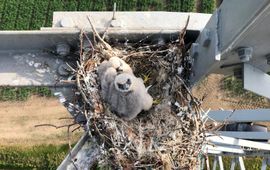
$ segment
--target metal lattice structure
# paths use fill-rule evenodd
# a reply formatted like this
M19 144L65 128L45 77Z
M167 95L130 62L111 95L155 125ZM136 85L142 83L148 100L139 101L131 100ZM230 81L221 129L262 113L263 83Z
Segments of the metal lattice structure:
M53 26L42 28L38 31L0 31L0 60L0 86L48 86L58 94L62 103L73 100L75 96L71 92L75 85L72 81L69 71L66 67L66 62L70 65L77 64L68 56L78 45L78 37L82 28L91 36L92 32L91 27L87 21L87 15L92 17L98 32L102 33L109 27L108 37L122 41L138 41L150 35L152 41L165 41L175 37L180 29L185 27L186 18L190 15L190 21L187 30L187 36L195 41L192 45L190 52L194 60L193 73L190 78L192 86L211 73L218 73L228 75L238 73L244 80L244 88L266 97L270 98L269 84L270 78L267 73L270 69L269 61L268 38L270 20L268 16L270 9L269 0L241 0L233 1L229 0L223 2L213 15L192 13L162 12L113 12L55 12L53 18ZM231 169L234 169L236 162L240 163L240 168L245 169L242 156L259 156L263 157L262 169L266 169L269 157L270 145L266 142L270 137L269 132L236 131L209 131L207 139L211 144L206 145L203 150L205 154L214 156L214 170L218 161L220 169L223 169L222 155L232 156ZM217 111L208 112L209 121L220 122L255 122L270 121L270 109L259 110ZM85 170L92 161L91 157L95 156L96 152L87 153L95 147L95 142L86 133L63 162L58 169L73 169L74 159ZM73 116L76 112L67 106ZM112 21L112 14L116 16ZM206 160L207 168L209 163Z

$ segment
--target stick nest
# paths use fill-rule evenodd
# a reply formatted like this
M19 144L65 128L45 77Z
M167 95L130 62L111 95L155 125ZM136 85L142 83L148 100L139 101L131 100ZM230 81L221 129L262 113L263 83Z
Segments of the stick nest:
M186 28L179 32L179 37L176 41L168 43L161 42L154 44L141 42L130 44L125 43L116 45L110 45L99 36L92 26L94 35L91 41L82 30L80 39L81 41L80 59L76 73L76 81L84 102L84 112L87 119L87 126L90 133L98 140L102 155L101 159L98 163L108 165L115 168L136 168L141 169L150 168L157 169L161 168L166 169L194 169L198 161L198 157L204 141L204 132L205 130L200 107L200 104L197 99L193 97L187 85L192 63L192 61L186 50L184 39ZM98 65L104 60L114 56L116 56L126 61L132 68L135 75L142 78L147 86L152 85L148 92L154 98L154 103L152 107L149 111L144 111L138 115L135 119L127 122L110 112L106 103L103 102L100 96L100 91L99 78L96 73Z

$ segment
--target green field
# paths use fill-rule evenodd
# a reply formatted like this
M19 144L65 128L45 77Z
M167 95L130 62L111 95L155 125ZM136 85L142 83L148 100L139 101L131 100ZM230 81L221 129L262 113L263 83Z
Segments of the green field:
M111 11L113 8L113 3L116 2L117 4L117 10L122 11L182 11L187 12L195 10L195 0L129 0L131 1L123 0L59 0L0 0L0 29L5 30L17 30L38 29L45 26L51 26L53 11L107 11L105 10ZM203 8L202 12L212 12L214 9L214 0L203 0Z
M42 169L47 170L51 169L52 170L56 169L61 162L65 157L69 149L68 145L57 146L51 145L42 145L38 146L34 146L31 148L9 147L0 147L0 169L6 169L4 170L10 169L14 170L15 169Z

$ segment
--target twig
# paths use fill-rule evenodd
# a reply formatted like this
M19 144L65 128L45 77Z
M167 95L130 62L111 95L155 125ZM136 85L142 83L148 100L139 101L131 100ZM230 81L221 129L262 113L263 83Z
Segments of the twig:
M74 132L80 128L81 128L81 125L78 125L78 126L74 128L71 132L73 133Z
M58 126L51 124L41 124L33 126L35 127L42 127L46 126L49 127L53 127L57 129L61 128L66 127L72 126L77 124L78 123L73 123L71 124Z
M99 40L105 47L107 50L112 50L111 46L102 39L95 28L91 21L90 16L87 16L87 18L90 24L94 34L94 36L96 36Z
M83 33L84 35L88 41L93 51L95 50L95 49L90 39L86 33L84 31Z
M75 118L71 117L62 117L58 118L58 120L73 120Z
M82 63L83 62L82 58L83 54L83 31L81 31L80 34L80 62Z
M184 38L186 34L186 32L189 22L190 16L188 16L185 26L180 32L179 35L179 41L181 42L179 42L181 53L182 51L182 56L185 57L184 55L186 51L185 46Z

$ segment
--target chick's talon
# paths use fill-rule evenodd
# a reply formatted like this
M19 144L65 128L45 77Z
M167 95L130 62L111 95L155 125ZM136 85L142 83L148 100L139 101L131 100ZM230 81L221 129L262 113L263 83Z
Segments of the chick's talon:
M149 74L145 74L141 75L143 76L143 82L146 83L151 79L150 76L150 72Z
M161 99L154 99L153 102L154 105L157 105L161 103Z

